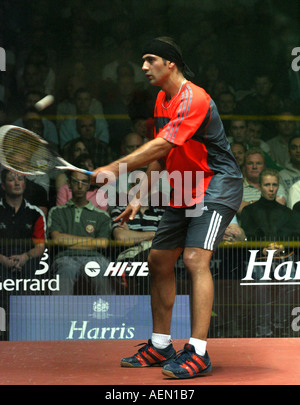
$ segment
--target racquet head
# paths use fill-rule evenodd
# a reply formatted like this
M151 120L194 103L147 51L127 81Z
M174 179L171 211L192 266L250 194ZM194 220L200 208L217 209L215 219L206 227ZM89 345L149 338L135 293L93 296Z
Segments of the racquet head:
M23 128L11 125L5 125L0 128L0 161L5 168L27 175L38 175L48 173L54 169L67 170L75 170L90 175L94 173L84 169L78 168L72 165L59 156L50 146L48 142L33 132Z

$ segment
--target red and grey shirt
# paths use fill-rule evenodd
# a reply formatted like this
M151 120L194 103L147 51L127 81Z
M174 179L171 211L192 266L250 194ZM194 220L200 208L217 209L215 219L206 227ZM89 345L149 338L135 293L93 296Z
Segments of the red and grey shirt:
M36 206L29 203L24 199L18 211L16 213L14 208L9 205L3 197L0 201L0 238L10 240L8 243L2 243L2 249L1 253L7 255L18 254L23 253L25 244L20 243L20 241L13 242L12 240L37 240L41 241L45 240L46 234L46 219L41 209Z
M180 207L191 206L202 201L224 204L236 210L239 208L242 198L242 175L238 165L231 151L230 146L225 134L224 128L215 103L205 90L188 81L182 87L178 93L167 103L164 90L158 93L155 106L155 137L160 137L175 145L165 157L166 168L173 191L170 203L172 207ZM203 177L196 174L203 171ZM177 199L181 193L181 198ZM199 179L203 178L203 182Z

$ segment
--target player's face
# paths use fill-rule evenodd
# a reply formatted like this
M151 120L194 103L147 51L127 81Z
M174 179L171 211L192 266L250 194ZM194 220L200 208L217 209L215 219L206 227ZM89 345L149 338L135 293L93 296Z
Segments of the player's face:
M169 66L170 62L166 61L162 58L158 56L150 54L145 54L143 57L143 64L142 69L145 74L151 85L158 86L162 86L167 79L170 73Z
M275 200L279 185L278 180L276 176L269 175L265 175L262 179L261 188L261 194L265 199L270 200L270 201Z

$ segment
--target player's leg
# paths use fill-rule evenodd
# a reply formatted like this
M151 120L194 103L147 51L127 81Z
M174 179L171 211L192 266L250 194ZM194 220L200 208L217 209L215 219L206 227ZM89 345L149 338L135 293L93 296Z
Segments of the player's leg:
M165 250L152 249L148 258L149 268L151 279L151 305L153 321L153 332L160 334L170 335L172 311L174 303L176 291L174 266L178 258L182 251L182 248L175 248L177 249Z
M166 364L175 357L176 353L171 341L170 330L172 311L175 298L175 283L174 266L176 261L182 250L183 249L165 250L161 250L151 249L148 259L151 282L151 304L153 319L153 331L151 339L132 356L121 359L121 367L138 367L161 366Z
M210 269L210 262L213 252L209 250L205 250L200 248L186 248L184 252L183 261L191 279L192 288L191 305L191 313L192 317L191 330L191 337L205 341L206 341L210 323L214 294L214 288L213 281Z
M212 276L210 272L210 262L212 254L222 239L225 231L234 216L234 212L231 208L218 204L207 204L206 208L200 216L192 218L189 224L186 239L183 259L186 268L192 280L192 329L191 338L184 348L173 361L163 367L163 374L176 378L192 378L198 376L207 375L212 369L211 362L206 349L207 339L213 302L213 294L214 290Z

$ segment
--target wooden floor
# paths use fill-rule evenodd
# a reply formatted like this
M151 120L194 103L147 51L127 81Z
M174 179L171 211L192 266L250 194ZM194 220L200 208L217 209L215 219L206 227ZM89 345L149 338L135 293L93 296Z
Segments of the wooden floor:
M0 342L0 385L97 385L113 386L138 385L142 386L149 385L180 386L195 385L300 385L300 338L266 339L256 339L211 339L208 343L208 351L212 361L213 369L213 375L186 380L174 380L162 375L160 367L136 369L120 367L120 358L134 354L137 350L136 345L141 341L98 341L12 342ZM176 350L180 350L185 342L175 339L174 344Z

